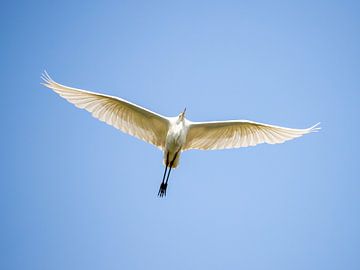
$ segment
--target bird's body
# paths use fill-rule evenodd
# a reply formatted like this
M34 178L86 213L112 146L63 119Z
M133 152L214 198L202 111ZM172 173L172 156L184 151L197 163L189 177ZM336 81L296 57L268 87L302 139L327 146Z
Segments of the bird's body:
M181 152L192 149L211 150L252 146L262 143L267 143L271 144L280 143L318 130L318 124L312 127L305 129L293 129L244 120L215 121L211 122L193 122L185 118L185 113L186 109L176 117L166 117L139 106L120 98L65 86L53 81L46 72L43 77L44 85L60 95L71 103L80 108L89 111L93 116L122 131L154 145L162 150L164 154L163 159L165 170L163 178L158 195L161 197L166 195L167 185L170 173L172 168L176 168L179 164Z
M180 154L186 141L187 132L188 130L188 126L185 119L180 121L177 116L176 118L171 118L169 128L166 137L163 162L165 166L168 160L174 160L171 168L175 168L178 166L180 158Z

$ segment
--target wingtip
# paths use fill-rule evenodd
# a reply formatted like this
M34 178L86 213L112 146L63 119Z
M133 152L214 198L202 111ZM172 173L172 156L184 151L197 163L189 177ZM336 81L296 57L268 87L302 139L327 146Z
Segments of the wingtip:
M41 79L48 83L52 81L53 81L49 74L48 74L46 70L45 69L41 75Z
M318 122L318 123L309 128L309 132L317 132L322 129L321 128L319 125L322 124L320 123L322 122Z
M54 82L52 78L50 76L46 70L44 70L40 77L43 81L39 83L42 85L43 85L48 88L53 88L50 86L52 86Z

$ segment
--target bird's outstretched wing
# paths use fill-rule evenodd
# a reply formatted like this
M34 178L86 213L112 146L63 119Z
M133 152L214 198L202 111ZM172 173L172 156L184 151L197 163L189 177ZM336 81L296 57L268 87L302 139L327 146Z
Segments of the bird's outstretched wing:
M51 78L45 71L42 77L44 81L43 85L51 89L65 99L79 108L84 109L91 113L94 117L109 124L122 131L154 145L161 149L165 148L165 140L169 124L169 120L165 117L146 109L120 98L69 87L60 84L51 79Z
M254 146L258 144L265 143L271 144L282 143L288 140L296 138L308 133L317 131L321 128L317 127L320 123L319 123L312 127L305 129L293 129L270 125L244 120L234 120L230 121L198 122L190 122L186 143L183 150L195 149L206 150L213 150Z

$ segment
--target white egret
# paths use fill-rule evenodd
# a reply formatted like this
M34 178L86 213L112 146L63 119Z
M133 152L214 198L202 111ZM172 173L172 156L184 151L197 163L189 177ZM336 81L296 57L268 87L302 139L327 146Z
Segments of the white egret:
M45 81L42 84L51 89L62 97L79 108L84 109L91 113L94 117L109 124L122 131L154 145L163 151L163 162L165 166L165 170L158 194L161 197L166 196L167 186L171 169L178 166L181 152L192 149L210 150L245 147L265 143L271 144L282 143L286 141L320 129L317 124L307 129L294 129L271 125L245 120L214 121L212 122L193 122L185 118L186 109L175 117L166 117L139 106L120 98L65 86L56 82L45 72L41 78Z

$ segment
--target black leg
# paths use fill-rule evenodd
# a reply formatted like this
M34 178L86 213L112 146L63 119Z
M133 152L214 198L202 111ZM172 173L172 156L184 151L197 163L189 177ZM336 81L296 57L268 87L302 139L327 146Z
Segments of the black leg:
M168 167L166 164L164 173L163 177L162 182L163 184L165 182L165 178L167 171Z
M169 167L169 171L166 178L166 180L164 183L164 178L162 184L161 184L158 194L159 197L167 196L166 195L167 186L168 182L172 167L176 159L178 152L177 152L174 157L174 159L170 162ZM166 174L165 172L164 176L165 178L165 174Z
M166 196L167 183L165 183L165 179L169 163L169 153L167 153L167 157L165 163L165 169L162 181L159 189L158 196L161 197Z
M176 152L174 156L174 159L170 162L170 166L168 174L166 180L165 184L169 183L168 182L168 181L172 167L174 162L175 162L178 152Z
M167 165L166 163L165 169L164 176L163 174L163 179L160 186L158 194L159 198L160 197L166 196L166 192L167 184L165 184L165 178L168 166Z
M165 184L167 185L170 174L172 168L173 162L171 162L168 174L166 180Z

